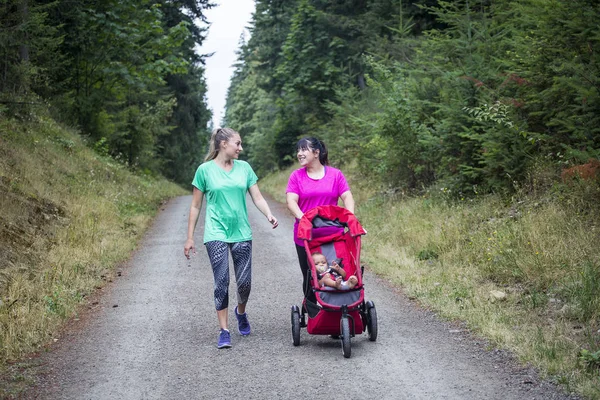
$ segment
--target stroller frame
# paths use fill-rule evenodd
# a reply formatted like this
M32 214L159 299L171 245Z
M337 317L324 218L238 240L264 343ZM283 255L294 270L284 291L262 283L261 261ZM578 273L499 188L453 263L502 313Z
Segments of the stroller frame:
M366 233L353 213L344 208L336 206L319 206L305 213L299 223L298 237L304 241L310 276L309 284L317 300L317 305L304 298L301 308L294 304L291 308L292 338L294 346L300 345L300 328L306 328L309 334L340 336L343 356L348 359L351 355L351 338L366 331L371 342L377 339L377 314L373 301L365 301L363 276L364 268L360 263L361 236ZM316 268L311 256L315 251L325 255L329 264L336 258L342 258L342 265L348 276L355 275L358 282L354 289L346 290L337 290L333 288L323 288L319 285ZM334 227L333 232L325 236L313 237L313 228Z

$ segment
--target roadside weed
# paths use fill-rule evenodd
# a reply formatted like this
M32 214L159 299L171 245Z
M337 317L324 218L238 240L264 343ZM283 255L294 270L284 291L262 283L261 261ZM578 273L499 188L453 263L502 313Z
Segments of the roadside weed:
M78 134L64 130L53 121L42 118L29 124L27 135L15 135L0 141L0 188L3 223L9 228L0 232L0 246L12 249L0 261L4 262L0 278L0 366L29 352L37 350L51 339L53 334L64 321L75 313L84 298L112 278L116 266L128 258L162 201L176 195L185 194L184 190L169 182L146 176L136 176L122 166L87 149ZM18 130L9 126L7 132Z
M586 368L592 371L597 371L600 367L600 350L593 352L584 349L579 352L579 359L584 362Z

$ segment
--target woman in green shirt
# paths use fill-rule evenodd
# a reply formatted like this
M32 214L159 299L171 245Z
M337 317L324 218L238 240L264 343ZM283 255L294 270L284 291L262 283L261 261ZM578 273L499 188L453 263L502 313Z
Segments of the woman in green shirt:
M203 241L206 247L213 271L214 279L214 297L220 329L217 348L230 348L231 344L228 323L229 252L231 252L236 277L238 305L235 310L240 335L249 335L251 330L245 310L251 287L251 267L252 233L248 218L246 204L246 193L249 192L255 206L263 213L275 229L279 223L271 212L257 185L258 178L248 163L237 158L243 149L240 134L230 128L218 128L213 131L210 142L210 149L203 164L198 167L193 182L193 197L189 215L187 240L184 247L184 254L189 260L191 252L195 254L196 250L193 235L204 197L206 197L206 215Z

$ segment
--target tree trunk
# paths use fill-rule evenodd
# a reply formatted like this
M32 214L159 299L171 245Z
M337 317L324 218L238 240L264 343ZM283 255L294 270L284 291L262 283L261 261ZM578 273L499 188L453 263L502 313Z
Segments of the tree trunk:
M22 62L29 62L29 50L26 30L24 29L23 41L20 46L19 51L20 58ZM28 0L21 0L19 4L19 11L21 18L22 24L28 24Z
M360 89L363 90L367 87L366 86L364 75L361 73L360 73L357 78L357 83Z

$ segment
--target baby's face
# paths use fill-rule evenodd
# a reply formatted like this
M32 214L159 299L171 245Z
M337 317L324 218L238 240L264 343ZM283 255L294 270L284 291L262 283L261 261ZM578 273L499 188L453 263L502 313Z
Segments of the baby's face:
M313 255L313 261L315 264L316 269L321 272L322 271L326 270L328 267L326 258L322 255Z

